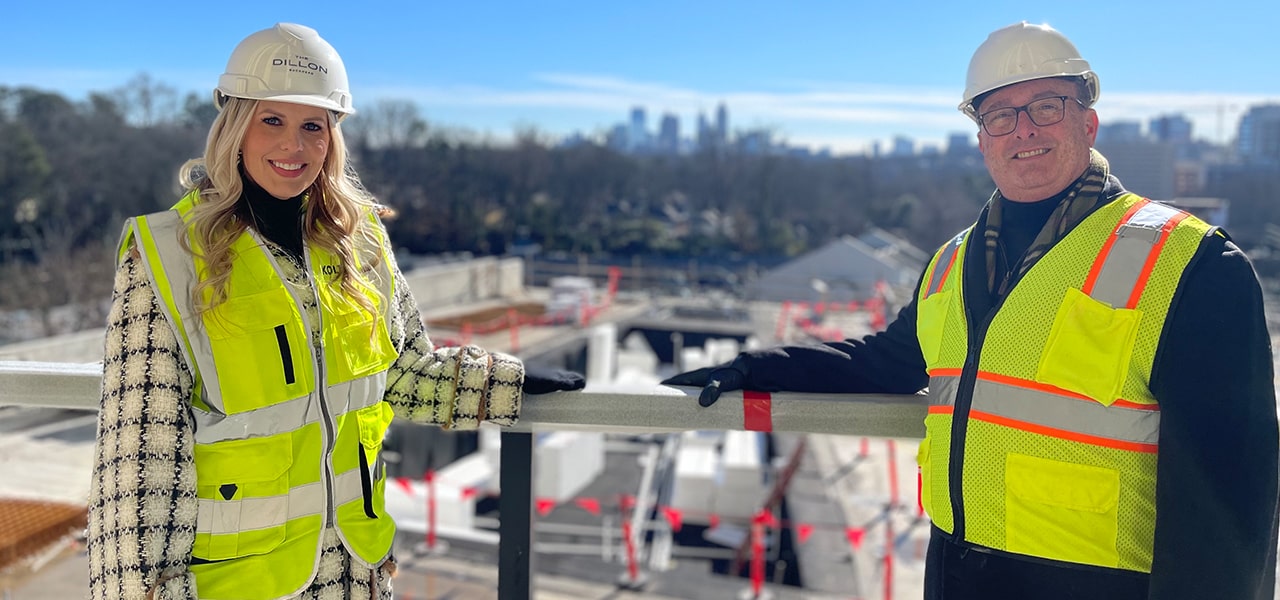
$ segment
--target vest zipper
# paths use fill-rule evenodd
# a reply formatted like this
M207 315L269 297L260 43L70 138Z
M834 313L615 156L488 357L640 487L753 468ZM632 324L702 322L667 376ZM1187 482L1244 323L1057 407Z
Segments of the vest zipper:
M990 325L1006 298L1002 297L997 299L980 324L968 337L968 346L964 365L960 375L952 418L948 478L949 492L953 517L953 539L961 543L965 538L965 516L963 492L963 471L966 442L967 427L981 354L982 345ZM967 302L963 302L966 322L973 323ZM959 282L963 294L964 281Z
M315 390L321 410L325 441L322 454L322 468L325 475L326 505L325 528L336 523L336 512L334 496L334 486L335 474L332 468L332 455L336 437L332 420L332 414L327 404L327 377L324 369L323 312L317 305L316 327L308 327L309 336L314 330L319 332L312 340L313 358L316 368ZM304 243L303 252L304 267L306 271L308 285L314 298L319 304L319 295L316 287L317 283L312 276L312 259L308 248ZM299 306L305 316L303 307Z
M980 353L980 346L976 346L971 338L958 384L951 426L951 441L948 480L953 520L953 535L955 540L959 541L964 539L965 522L962 478L968 415L971 406L973 385L976 379L976 371Z

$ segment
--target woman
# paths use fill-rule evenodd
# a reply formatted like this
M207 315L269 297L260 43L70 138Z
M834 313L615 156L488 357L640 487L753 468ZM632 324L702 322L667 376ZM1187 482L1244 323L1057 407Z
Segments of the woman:
M434 348L422 324L416 303L395 263L373 199L350 168L339 122L353 111L342 59L312 28L280 24L247 37L234 51L214 95L220 112L211 129L203 159L191 160L180 170L187 193L170 211L131 219L125 226L107 334L103 388L88 532L91 598L105 598L391 598L393 523L383 507L385 474L378 452L392 415L448 428L475 429L483 419L508 426L516 421L523 393L582 388L581 375L563 372L528 378L517 358L476 348Z

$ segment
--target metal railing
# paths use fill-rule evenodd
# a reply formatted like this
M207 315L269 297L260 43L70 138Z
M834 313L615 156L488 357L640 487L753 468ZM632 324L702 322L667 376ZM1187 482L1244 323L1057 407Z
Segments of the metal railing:
M713 407L698 407L696 389L658 386L649 393L564 392L526 397L518 425L502 430L500 457L499 538L498 598L526 600L533 597L534 432L571 430L619 433L660 433L702 430L752 430L900 438L923 438L928 397L921 395L770 393L726 392ZM92 410L98 409L102 373L100 364L0 361L0 405Z

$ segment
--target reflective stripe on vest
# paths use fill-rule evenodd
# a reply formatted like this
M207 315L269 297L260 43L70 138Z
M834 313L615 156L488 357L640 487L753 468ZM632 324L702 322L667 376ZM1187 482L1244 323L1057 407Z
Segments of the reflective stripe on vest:
M320 482L290 488L287 494L282 495L247 498L229 501L198 499L197 503L199 507L196 532L215 535L236 533L272 527L301 517L323 513L325 506L325 488ZM362 498L361 477L359 471L349 471L336 477L334 481L335 496L344 497L349 501Z
M1139 452L1157 452L1160 419L1158 406L1119 401L1107 407L1087 397L1033 381L1002 376L986 372L978 372L969 417L1052 437L1057 437L1077 442ZM937 405L931 403L931 412L950 412L959 380L958 371L953 375L938 373L931 381L931 396L935 380L943 397Z
M229 415L218 415L207 413L197 416L198 426L196 443L206 444L229 440L270 435L280 431L287 431L300 428L306 425L320 422L321 414L314 409L312 400L306 396L246 412ZM333 413L346 413L375 405L378 401L357 390L362 387L386 389L386 373L382 372L357 381L330 386L327 393L331 400L347 399L357 401L344 406L329 406Z
M924 293L925 297L932 295L941 290L954 265L955 261L960 254L959 250L965 240L966 232L957 235L941 249L930 276Z
M1091 270L1082 291L1095 299L1115 307L1135 308L1151 270L1170 231L1188 215L1169 206L1143 200L1135 204L1126 215L1124 221L1106 243L1101 254Z
M986 331L970 332L956 315L964 315L963 279L980 275L963 273L968 231L936 252L917 300L922 346L937 344L926 356L930 371L928 433L921 445L922 501L936 526L970 544L1052 560L1150 572L1154 529L1155 462L1159 444L1160 410L1146 385L1157 349L1149 340L1158 339L1177 284L1203 238L1214 229L1183 212L1126 193L1088 217L1032 267L997 308ZM1095 385L1087 380L1094 375L1110 383Z

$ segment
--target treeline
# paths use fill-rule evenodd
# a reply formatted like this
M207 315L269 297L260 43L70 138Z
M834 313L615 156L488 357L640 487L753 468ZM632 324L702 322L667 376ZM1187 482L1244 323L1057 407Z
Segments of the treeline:
M514 143L498 145L474 134L430 124L410 101L369 102L342 125L364 184L399 215L387 224L395 244L414 254L469 252L480 255L503 254L535 244L544 252L690 257L730 254L767 257L792 256L872 225L889 229L928 251L971 222L993 186L978 157L824 158L749 153L731 145L682 156L630 156L591 143L562 149L534 128L519 132ZM116 240L125 217L168 208L178 198L177 167L202 151L207 130L216 113L209 96L179 93L143 74L119 89L92 94L79 102L36 88L0 88L0 311L27 310L51 332L99 325L109 292ZM1269 220L1276 203L1255 200L1243 206ZM73 317L58 317L51 307L80 306ZM1233 206L1233 221L1251 218ZM1257 193L1255 185L1239 190Z
M992 185L979 163L946 167L917 160L825 159L754 155L729 146L681 157L631 156L590 144L561 149L533 128L520 132L514 144L498 145L472 133L433 126L408 101L383 101L366 104L343 127L365 185L400 215L388 224L394 243L412 253L469 252L480 255L508 253L518 246L536 244L545 252L685 256L732 253L775 257L796 255L844 234L855 234L872 224L895 231L924 246L936 245L970 220ZM100 321L110 288L115 246L124 218L166 208L178 198L177 169L186 159L199 155L215 111L210 98L192 94L184 96L142 74L122 87L73 101L59 94L32 88L0 88L0 311L28 310L52 331L92 326ZM55 307L82 306L72 317L56 315Z

